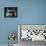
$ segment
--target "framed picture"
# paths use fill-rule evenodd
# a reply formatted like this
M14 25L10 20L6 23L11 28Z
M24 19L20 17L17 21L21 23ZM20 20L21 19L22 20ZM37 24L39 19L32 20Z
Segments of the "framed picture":
M4 17L17 17L18 15L17 11L17 7L5 7L4 10Z
M27 40L26 41L28 40L35 41L46 41L46 24L19 24L18 27L18 40L19 42Z

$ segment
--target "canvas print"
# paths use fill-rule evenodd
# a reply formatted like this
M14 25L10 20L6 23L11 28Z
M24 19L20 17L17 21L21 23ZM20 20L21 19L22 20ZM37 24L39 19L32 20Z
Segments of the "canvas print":
M18 16L17 13L17 7L5 7L4 10L4 17L17 17Z
M18 26L20 27L20 31L19 29L20 33L20 42L21 40L25 40L38 41L46 41L46 25L28 25L24 24L26 25L22 25ZM19 33L19 32L18 32L18 33Z

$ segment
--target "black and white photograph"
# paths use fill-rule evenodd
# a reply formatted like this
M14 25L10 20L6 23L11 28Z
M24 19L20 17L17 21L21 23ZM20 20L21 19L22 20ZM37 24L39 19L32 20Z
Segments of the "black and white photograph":
M17 7L5 7L4 10L4 17L17 17Z

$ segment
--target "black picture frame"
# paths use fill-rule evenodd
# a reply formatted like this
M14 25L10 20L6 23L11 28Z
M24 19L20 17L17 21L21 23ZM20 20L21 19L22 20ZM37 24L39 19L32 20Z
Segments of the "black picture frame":
M18 17L18 8L16 7L5 7L4 10L4 15L5 19L6 17L10 18L9 17L13 18L14 17Z

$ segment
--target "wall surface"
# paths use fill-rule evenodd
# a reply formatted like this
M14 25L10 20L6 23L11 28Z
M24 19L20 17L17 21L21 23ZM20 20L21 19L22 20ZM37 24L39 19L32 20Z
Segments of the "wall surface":
M17 26L19 24L46 24L46 0L0 0L0 44L7 44L8 43L8 39L7 39L9 32L16 32L16 35L18 31ZM18 7L18 17L16 18L4 18L4 7ZM16 44L18 42L16 38Z

